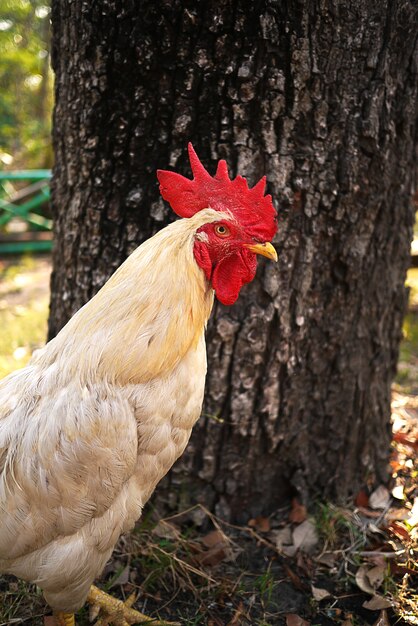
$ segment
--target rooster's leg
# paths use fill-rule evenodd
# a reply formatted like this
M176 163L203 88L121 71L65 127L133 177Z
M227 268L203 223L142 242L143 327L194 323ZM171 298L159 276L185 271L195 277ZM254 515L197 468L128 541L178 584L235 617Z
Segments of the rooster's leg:
M125 603L111 596L92 585L87 598L87 602L93 607L93 611L97 615L99 609L103 616L96 622L96 626L103 626L110 624L117 626L126 626L145 623L151 626L181 626L177 623L163 621L154 619L136 610L131 608L136 599L135 594L132 594Z
M54 611L55 623L56 621L56 626L75 626L75 617L73 613L67 613L59 611L55 612Z

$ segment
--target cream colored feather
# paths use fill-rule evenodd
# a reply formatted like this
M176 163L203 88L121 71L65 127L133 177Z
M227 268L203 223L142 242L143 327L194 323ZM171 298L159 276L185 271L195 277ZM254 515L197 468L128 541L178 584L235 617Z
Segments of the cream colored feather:
M53 609L72 612L81 607L93 580L101 572L120 534L132 527L158 482L182 453L201 410L206 370L204 329L213 304L213 292L193 257L193 245L197 229L204 224L232 217L207 208L191 218L173 223L148 240L131 255L93 299L78 312L52 341L34 355L29 365L0 381L0 570L39 584Z

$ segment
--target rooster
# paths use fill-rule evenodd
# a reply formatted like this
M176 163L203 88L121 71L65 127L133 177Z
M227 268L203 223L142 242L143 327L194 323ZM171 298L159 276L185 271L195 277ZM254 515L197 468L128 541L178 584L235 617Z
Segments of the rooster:
M235 302L243 285L255 278L257 253L277 261L276 252L270 242L276 232L276 214L269 195L264 196L265 176L251 190L242 176L230 180L225 160L220 161L214 178L207 172L189 143L192 181L174 172L157 171L161 194L180 218L146 241L125 261L104 286L46 346L33 355L29 365L0 381L0 572L17 576L40 586L59 626L75 625L74 613L87 601L102 610L101 624L123 626L148 620L146 616L91 585L106 564L121 533L132 528L157 484L183 452L202 407L206 371L205 328L215 297L226 306Z

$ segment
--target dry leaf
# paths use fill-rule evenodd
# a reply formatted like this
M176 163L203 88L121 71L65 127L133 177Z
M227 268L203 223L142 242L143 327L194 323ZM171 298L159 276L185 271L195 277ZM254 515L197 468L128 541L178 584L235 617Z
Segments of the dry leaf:
M331 594L325 589L314 587L312 584L311 587L312 594L314 598L318 602L331 596Z
M224 560L227 556L227 552L224 544L218 544L212 548L207 551L195 556L193 559L202 565L213 566L217 565Z
M110 588L111 588L117 585L121 585L125 584L130 581L129 580L130 571L130 567L128 564L121 572L117 577L117 578L113 580L111 586L110 584Z
M404 486L400 484L398 485L396 485L392 490L392 496L396 499L400 500L404 500L405 498L404 490Z
M330 568L334 567L335 566L336 556L334 553L330 552L325 552L315 559L317 562Z
M293 498L291 506L291 510L289 514L289 521L294 523L299 524L303 522L307 519L307 514L306 507L300 503L298 501L296 498Z
M370 553L372 554L363 553L363 559L367 559L368 563L385 568L387 567L387 561L385 556L376 552Z
M214 530L206 535L206 536L202 538L202 542L206 547L211 548L219 544L226 544L227 542L226 536L219 530Z
M355 580L358 587L363 591L371 595L374 595L375 591L372 586L367 576L368 567L362 565L356 572Z
M399 523L395 521L390 524L389 529L392 532L398 537L406 541L410 541L411 537L408 531L404 526Z
M160 538L167 539L172 539L174 540L179 538L180 532L178 528L174 525L163 520L160 520L157 524L152 530L153 534Z
M44 616L44 626L56 626L56 621L54 616Z
M381 518L381 512L377 511L378 510L373 510L362 507L359 506L358 509L360 513L369 518L373 518L378 519L376 518Z
M393 440L398 443L400 443L403 445L409 446L417 450L418 450L418 440L416 437L415 439L411 438L410 439L411 435L409 437L406 433L396 432L398 433L393 433Z
M270 521L268 518L261 516L257 516L256 518L252 519L249 520L248 525L249 526L256 529L257 531L262 532L269 532L270 530Z
M386 610L382 610L379 617L373 625L374 626L390 626L390 623L388 619Z
M390 521L402 521L407 520L411 513L411 510L406 508L391 508L386 514L386 518Z
M297 551L297 548L293 545L285 545L280 550L282 554L290 558L294 557Z
M387 508L390 504L391 497L389 492L387 488L381 485L370 495L369 502L369 506L373 509L383 509Z
M374 611L392 607L391 602L387 599L383 597L378 595L374 595L370 600L365 601L362 605L366 609Z
M284 545L288 546L292 544L292 531L290 526L287 526L275 532L275 538L276 548L280 551Z
M383 582L386 571L386 564L382 563L370 568L364 565L361 566L356 573L356 577L355 578L357 586L364 592L374 596L377 590Z
M418 497L414 498L414 503L408 519L408 524L412 527L417 526L418 524Z
M355 505L358 507L367 507L369 504L369 497L365 491L361 490L357 495L355 499Z
M294 614L288 613L290 614L286 614L286 626L310 626L310 622L307 621L302 618L296 614Z
M305 520L302 524L298 525L293 531L292 535L293 537L293 543L296 549L300 549L308 553L312 552L318 543L318 537L315 526L313 522L309 520Z
M377 565L367 571L367 577L370 583L375 590L380 587L384 579L386 571L386 565Z

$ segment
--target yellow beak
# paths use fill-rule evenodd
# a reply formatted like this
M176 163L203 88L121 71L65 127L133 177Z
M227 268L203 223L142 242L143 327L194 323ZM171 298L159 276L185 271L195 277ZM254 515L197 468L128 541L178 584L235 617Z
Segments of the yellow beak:
M271 243L265 242L266 243L248 244L244 244L246 248L253 252L264 256L276 262L278 261L277 253L275 249Z

